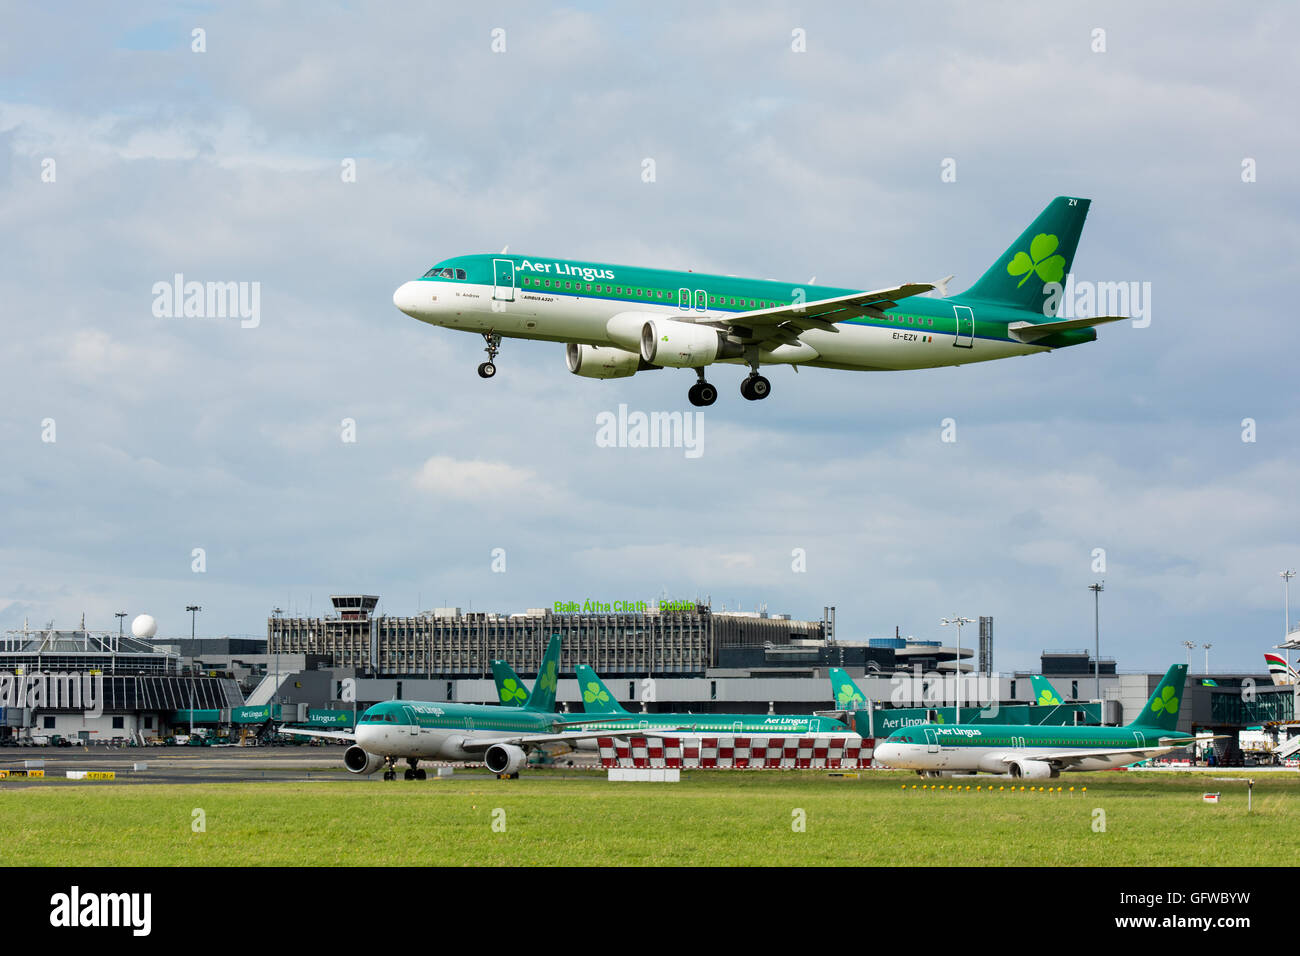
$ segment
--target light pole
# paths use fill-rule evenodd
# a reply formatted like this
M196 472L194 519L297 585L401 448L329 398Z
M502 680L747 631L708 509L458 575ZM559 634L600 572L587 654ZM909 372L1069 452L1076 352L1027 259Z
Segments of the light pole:
M1185 664L1190 668L1190 653L1196 646L1195 642L1186 640L1181 642L1187 650L1185 657Z
M1205 674L1208 678L1210 671L1209 667L1208 654L1209 650L1213 646L1212 643L1204 643L1202 646L1205 652Z
M1284 582L1284 628L1283 643L1286 654L1286 661L1289 675L1290 671L1290 653L1289 640L1290 630L1289 607L1289 582L1297 574L1293 568L1278 572ZM1300 693L1300 682L1295 682L1293 686L1293 717L1297 697Z
M196 613L202 610L201 606L193 605L188 605L185 610L191 613L192 621L191 646L191 672L189 680L190 702L189 714L190 720L190 735L192 739L194 732L194 653Z
M1094 696L1096 700L1101 701L1099 671L1100 664L1099 651L1099 595L1104 589L1104 582L1098 582L1088 587L1094 594L1094 640L1095 644L1094 657L1094 669L1095 685Z
M119 618L119 644L124 635L123 626L124 628L124 619L128 612L115 612L115 617Z
M960 724L961 718L960 710L961 706L961 629L964 624L973 623L974 620L955 615L954 617L941 619L941 626L955 625L957 629L956 681L956 716L955 723Z

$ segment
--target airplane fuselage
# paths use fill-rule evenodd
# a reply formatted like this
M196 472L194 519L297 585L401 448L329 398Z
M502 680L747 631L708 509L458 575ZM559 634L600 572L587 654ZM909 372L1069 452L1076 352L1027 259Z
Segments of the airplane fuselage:
M743 322L743 312L852 295L852 289L521 256L466 256L444 260L419 279L402 284L393 297L400 310L431 325L505 337L609 347L638 353L645 318L656 317L696 323L719 321ZM1082 329L1030 344L1014 340L1007 325L1026 316L1017 310L972 302L914 296L876 316L860 315L834 322L834 331L812 328L799 334L797 343L762 350L760 364L796 364L827 368L876 371L934 368L1038 353L1095 339L1095 330ZM717 361L742 364L745 359L731 356Z
M1106 770L1124 766L1186 746L1195 739L1189 734L1154 729L1136 730L1125 727L1094 727L1090 728L979 724L955 725L925 724L897 731L875 747L874 758L877 763L896 769L907 769L925 772L1008 773L1015 762L1042 762L1064 753L1074 754L1093 749L1098 753L1075 760L1069 770ZM1121 748L1141 748L1143 752L1107 753Z
M504 735L553 734L557 723L568 719L566 715L528 710L518 707L398 700L375 705L362 714L355 729L355 742L370 754L401 759L482 760L482 749L466 749L464 744L476 738L493 739Z

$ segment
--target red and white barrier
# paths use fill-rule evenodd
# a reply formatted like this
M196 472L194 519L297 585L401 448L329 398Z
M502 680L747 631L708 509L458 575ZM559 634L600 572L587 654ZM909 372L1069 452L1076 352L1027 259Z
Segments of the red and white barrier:
M601 766L605 768L748 769L863 769L871 767L874 739L851 735L814 735L712 736L700 735L601 737L597 741Z

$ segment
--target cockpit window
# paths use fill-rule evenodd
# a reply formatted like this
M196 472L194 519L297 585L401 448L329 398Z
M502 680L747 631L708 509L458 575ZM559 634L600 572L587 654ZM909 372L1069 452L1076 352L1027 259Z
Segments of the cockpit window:
M426 278L440 278L464 280L466 277L466 273L464 269L456 269L452 267L445 267L435 266L428 271L424 276Z

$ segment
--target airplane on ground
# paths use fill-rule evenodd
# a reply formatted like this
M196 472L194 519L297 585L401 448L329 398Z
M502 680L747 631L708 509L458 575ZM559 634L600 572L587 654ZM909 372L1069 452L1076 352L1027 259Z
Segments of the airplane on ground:
M1069 271L1091 200L1057 196L969 290L947 297L947 281L906 283L870 291L682 271L664 270L537 256L477 254L447 258L395 291L392 302L404 313L428 324L483 335L489 360L478 366L479 376L491 379L503 337L565 343L568 370L581 377L610 380L661 368L693 368L698 378L687 394L693 406L712 406L718 390L705 379L705 368L718 362L750 367L740 392L749 401L767 398L771 384L759 371L764 364L870 371L936 368L1040 353L1096 340L1095 326L1127 317L1109 316L1057 319L1063 279ZM935 289L940 297L920 297Z
M1186 678L1187 665L1174 665L1167 672L1136 719L1124 727L1089 727L975 724L925 724L899 729L874 749L875 762L897 769L912 769L927 775L972 772L1008 773L1015 778L1041 779L1058 776L1061 771L1105 770L1123 766L1214 738L1176 731L1180 703Z
M595 720L586 723L589 728L615 730L628 726L635 733L643 733L647 728L665 732L672 730L689 733L742 734L747 735L853 733L852 727L834 718L815 714L807 715L722 713L646 712L634 713L625 709L592 668L586 665L577 665L576 670L585 713L596 719L603 714L608 723Z
M524 703L516 706L399 700L377 703L363 712L352 732L291 729L285 733L354 742L344 753L345 768L354 773L369 775L383 767L385 780L395 780L397 761L406 760L405 779L426 779L426 772L418 766L421 759L481 761L499 777L516 777L527 761L528 752L538 747L569 746L598 737L619 736L606 726L598 731L584 730L591 720L572 720L554 710L561 642L557 635L549 643L536 684ZM644 736L648 731L638 728L637 733Z
M1271 653L1265 653L1265 657L1273 684L1288 686L1300 682L1300 676L1295 668L1289 665L1283 656Z
M1059 705L1063 703L1063 699L1050 682L1042 675L1031 675L1030 679L1035 698L1035 703L1041 706Z

